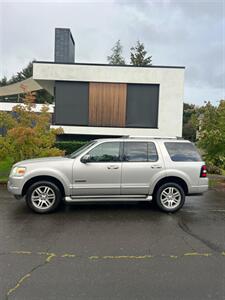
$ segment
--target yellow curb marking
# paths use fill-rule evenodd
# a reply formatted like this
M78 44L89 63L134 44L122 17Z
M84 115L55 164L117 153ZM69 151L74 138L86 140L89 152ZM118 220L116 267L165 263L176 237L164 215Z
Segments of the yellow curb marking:
M18 284L14 285L16 286L12 288L7 292L7 296L8 296L12 293L18 288L19 288L23 281L31 276L31 274L29 273L25 275L16 283Z
M224 256L225 256L225 252L220 253Z

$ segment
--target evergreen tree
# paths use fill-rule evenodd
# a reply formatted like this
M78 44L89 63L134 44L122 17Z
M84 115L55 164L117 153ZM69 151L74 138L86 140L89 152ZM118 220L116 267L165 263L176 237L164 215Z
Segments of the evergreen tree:
M4 76L0 81L0 87L5 86L9 83L8 82L6 76Z
M123 48L121 44L120 40L118 40L115 45L111 50L112 50L112 54L111 55L107 57L107 59L109 63L109 64L118 65L125 65L125 60L122 55L122 50Z
M129 50L131 50L130 59L131 61L129 62L133 65L138 66L143 66L152 65L152 56L150 56L146 57L147 53L147 52L145 49L144 44L139 41L137 41L136 45Z

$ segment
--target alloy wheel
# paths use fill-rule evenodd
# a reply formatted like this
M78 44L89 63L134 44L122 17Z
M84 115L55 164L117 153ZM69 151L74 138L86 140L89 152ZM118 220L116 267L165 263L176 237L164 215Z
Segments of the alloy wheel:
M39 209L47 209L49 208L55 203L56 197L54 190L51 187L43 185L34 189L34 190L31 195L31 201L34 206Z
M169 209L173 209L179 206L179 205L181 201L181 194L179 190L175 187L167 187L161 192L160 199L161 203L165 208Z

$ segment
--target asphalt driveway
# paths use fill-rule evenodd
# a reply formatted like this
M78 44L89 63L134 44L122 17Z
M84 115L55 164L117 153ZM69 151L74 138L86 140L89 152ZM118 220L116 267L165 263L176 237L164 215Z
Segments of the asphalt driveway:
M119 299L128 300L139 299L180 299L191 299L195 300L208 299L225 299L225 193L211 190L202 197L189 197L183 209L175 214L164 214L155 209L153 205L148 203L102 204L78 204L62 208L59 212L48 215L37 215L28 210L24 202L16 200L1 187L0 192L0 299L17 299L21 300L44 299Z

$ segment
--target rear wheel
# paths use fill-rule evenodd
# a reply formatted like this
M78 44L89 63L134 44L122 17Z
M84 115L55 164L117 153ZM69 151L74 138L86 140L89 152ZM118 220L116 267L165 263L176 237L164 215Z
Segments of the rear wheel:
M184 204L185 200L185 194L183 189L179 184L170 182L172 183L166 183L160 186L156 192L155 197L156 203L159 208L163 211L168 212L175 212L179 210Z
M29 208L38 213L49 213L57 209L61 202L62 198L62 196L58 186L51 182L45 181L40 181L31 185L28 189L26 196L26 202Z

